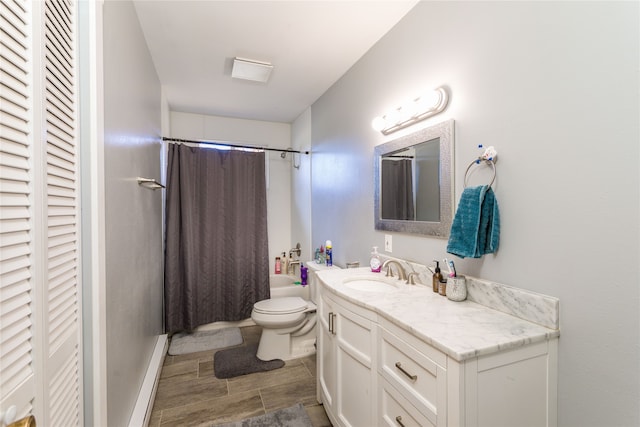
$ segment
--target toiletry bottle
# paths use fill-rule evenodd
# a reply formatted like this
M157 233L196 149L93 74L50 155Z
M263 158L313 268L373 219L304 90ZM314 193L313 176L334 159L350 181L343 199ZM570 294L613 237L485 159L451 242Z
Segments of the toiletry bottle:
M440 282L439 283L438 291L439 295L446 296L447 280L446 278L441 278Z
M381 270L381 264L382 264L377 250L377 246L373 246L373 251L371 254L370 265L372 273L373 272L380 272Z
M332 266L332 244L331 240L327 240L325 244L326 262L326 266Z
M434 260L436 263L435 273L433 274L432 281L433 292L439 292L439 284L443 277L441 273L441 271L439 267L439 261Z
M280 257L276 257L275 262L275 274L281 274L281 259Z
M305 264L301 264L300 269L301 280L301 284L302 286L306 286L307 284L307 276L308 278L307 272L308 268L303 265Z
M284 274L288 274L288 265L287 261L286 252L283 252L281 256L281 271L285 272L284 273Z

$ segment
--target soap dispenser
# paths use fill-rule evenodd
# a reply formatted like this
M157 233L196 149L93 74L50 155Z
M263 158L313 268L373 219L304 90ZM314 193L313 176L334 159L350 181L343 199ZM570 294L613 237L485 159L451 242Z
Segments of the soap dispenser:
M281 259L281 270L285 273L283 274L288 274L288 264L287 259L286 252L282 252Z
M373 251L371 254L370 265L372 273L373 272L380 272L381 270L381 262L378 251L377 252L378 247L377 246L373 246Z
M436 264L435 273L433 274L432 281L433 292L439 292L439 284L443 277L441 273L441 271L439 267L439 261L435 260L433 261L437 263Z

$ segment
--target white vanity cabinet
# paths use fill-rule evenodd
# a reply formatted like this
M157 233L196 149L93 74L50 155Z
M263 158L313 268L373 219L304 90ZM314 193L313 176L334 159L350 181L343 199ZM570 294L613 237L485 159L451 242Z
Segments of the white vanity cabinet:
M331 421L335 426L356 427L376 425L374 405L377 399L376 392L376 373L375 355L377 329L373 313L341 299L335 298L323 293L320 298L319 310L320 316L318 335L318 386L319 396Z
M509 345L504 351L487 336L482 339L487 345L469 350L480 356L453 357L450 350L431 345L429 340L413 333L411 327L398 322L395 318L378 309L371 303L360 305L358 300L341 296L340 292L329 291L323 284L318 306L318 398L323 404L334 427L368 427L372 426L403 427L451 426L484 427L508 426L555 427L557 423L557 335L527 344ZM496 314L496 322L516 322L508 317Z

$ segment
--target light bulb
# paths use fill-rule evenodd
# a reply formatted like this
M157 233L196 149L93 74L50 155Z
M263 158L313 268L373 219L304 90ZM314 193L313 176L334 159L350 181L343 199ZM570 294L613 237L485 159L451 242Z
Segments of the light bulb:
M397 108L392 110L384 116L387 123L392 124L397 124L401 122L402 120L401 111L400 113L400 108Z
M441 100L441 96L439 92L434 90L431 90L421 95L418 101L420 113L423 113L435 109Z
M386 127L387 123L385 119L385 118L379 116L375 118L374 118L371 123L372 128L377 131L381 131Z

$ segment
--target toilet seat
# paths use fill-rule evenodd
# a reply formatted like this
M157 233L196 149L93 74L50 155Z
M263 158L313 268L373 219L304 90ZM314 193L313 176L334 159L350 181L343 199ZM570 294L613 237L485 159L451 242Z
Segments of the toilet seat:
M299 297L282 297L280 298L267 299L254 303L254 310L256 313L267 314L274 314L281 315L298 313L305 311L308 307L307 301Z

